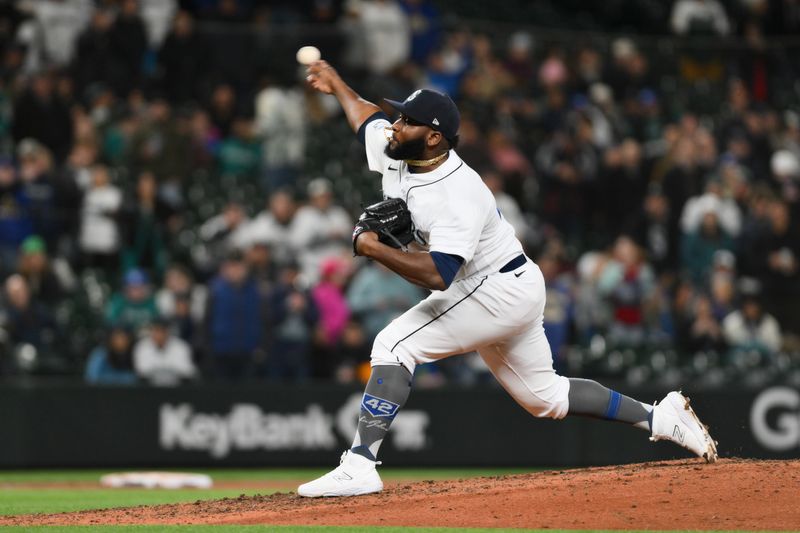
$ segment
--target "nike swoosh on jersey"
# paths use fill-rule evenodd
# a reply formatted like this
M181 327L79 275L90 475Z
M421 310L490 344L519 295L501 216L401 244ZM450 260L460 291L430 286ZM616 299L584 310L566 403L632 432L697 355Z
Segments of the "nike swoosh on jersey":
M519 278L520 276L526 272L527 271L521 271L523 272L516 273L514 274L516 278Z

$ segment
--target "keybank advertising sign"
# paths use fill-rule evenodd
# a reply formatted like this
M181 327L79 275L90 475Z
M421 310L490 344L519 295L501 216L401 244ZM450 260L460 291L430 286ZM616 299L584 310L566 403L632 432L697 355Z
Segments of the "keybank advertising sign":
M42 386L0 386L0 418L8 429L0 439L0 468L92 467L265 466L325 466L353 441L363 395L353 388L309 386L233 386L169 388L123 387L98 388L66 384ZM498 387L417 389L394 420L380 454L393 466L586 466L690 458L689 453L668 442L650 443L645 433L598 420L571 416L561 421L535 419ZM722 457L746 457L772 459L800 458L800 389L778 385L757 390L744 390L739 387L689 392L701 419L709 425ZM619 389L622 393L642 399L662 398L665 390ZM367 399L367 406L390 415L394 408Z
M361 394L354 394L334 412L326 412L323 406L317 403L311 403L301 412L281 412L265 411L261 406L250 403L235 403L227 413L210 413L196 410L191 403L162 403L159 410L159 441L161 449L169 451L204 451L216 459L223 459L236 452L269 451L290 451L294 450L319 451L338 449L344 443L349 443L355 434L361 401ZM415 451L424 448L427 439L426 432L429 425L429 414L420 410L404 410L394 419L388 438L394 448L403 451Z
M750 425L754 437L761 446L773 452L788 452L800 448L800 391L786 387L771 387L758 394L752 404L750 412Z

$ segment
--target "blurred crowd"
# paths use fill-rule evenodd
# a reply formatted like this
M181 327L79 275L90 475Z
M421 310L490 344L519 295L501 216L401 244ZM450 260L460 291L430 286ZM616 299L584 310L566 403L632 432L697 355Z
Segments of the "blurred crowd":
M293 54L301 44L315 44L357 90L372 101L404 97L419 86L450 93L462 112L459 155L481 174L530 255L541 266L547 285L546 329L557 368L573 375L612 375L634 382L696 379L710 384L800 378L800 138L799 47L778 36L800 30L800 2L680 0L671 3L631 2L644 14L666 9L661 35L616 35L547 30L548 19L489 23L471 6L428 0L315 0L291 2L228 0L19 0L0 5L0 376L81 375L92 384L116 384L258 379L292 381L323 379L347 383L365 379L372 339L383 326L426 295L376 263L353 258L349 235L362 206L380 199L378 176L366 172L363 154L333 99L308 90ZM487 370L473 354L420 368L419 384L472 383L487 379ZM539 11L555 16L573 3L536 2Z

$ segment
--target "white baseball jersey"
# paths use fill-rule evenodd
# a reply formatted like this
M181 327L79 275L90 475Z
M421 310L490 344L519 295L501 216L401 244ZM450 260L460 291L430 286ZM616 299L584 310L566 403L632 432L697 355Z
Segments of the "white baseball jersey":
M375 339L371 356L372 365L402 364L413 374L416 365L476 350L500 383L518 403L535 416L558 418L566 416L568 409L569 380L554 373L550 348L544 333L543 314L546 294L543 276L537 265L525 257L513 270L500 269L522 254L522 246L515 237L513 227L505 221L497 210L494 198L479 176L451 150L447 160L437 169L424 173L411 173L404 162L391 159L383 153L391 135L389 121L378 118L365 125L365 144L369 168L383 174L382 186L385 197L402 197L406 201L416 228L427 243L428 250L461 256L465 260L452 283L445 291L435 291L427 298L390 323Z
M386 119L377 119L368 124L365 131L365 143L369 169L383 173L382 187L384 198L404 198L411 213L415 228L427 250L456 255L464 259L464 263L456 275L455 280L497 271L504 265L522 253L522 246L515 236L514 229L498 211L494 197L477 173L464 163L452 149L443 164L433 171L422 173L410 173L407 163L389 158L384 151L391 133L391 125Z

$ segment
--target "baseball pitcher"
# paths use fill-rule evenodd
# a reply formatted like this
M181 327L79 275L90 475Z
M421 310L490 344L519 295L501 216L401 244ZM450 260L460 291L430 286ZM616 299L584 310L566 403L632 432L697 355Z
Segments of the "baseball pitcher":
M376 469L379 447L396 415L408 398L416 365L476 350L508 393L533 416L560 419L572 414L624 422L649 432L651 440L670 440L713 463L717 457L716 444L680 392L671 392L657 405L644 404L590 380L561 377L553 370L551 352L542 326L546 284L537 265L526 257L511 225L503 218L481 177L456 154L460 114L450 97L431 90L416 90L402 102L385 100L400 116L392 123L377 105L362 99L326 61L316 61L307 66L307 80L314 89L336 96L352 128L365 147L369 168L382 174L382 192L387 201L368 207L353 230L353 252L379 262L411 282L431 290L431 295L389 324L375 339L371 355L372 372L363 396L357 431L351 448L343 454L339 466L326 475L300 486L297 493L305 497L352 496L382 491L383 484Z

